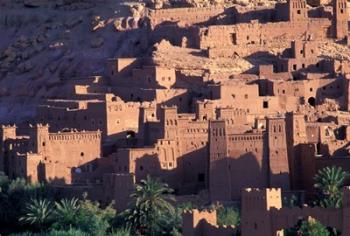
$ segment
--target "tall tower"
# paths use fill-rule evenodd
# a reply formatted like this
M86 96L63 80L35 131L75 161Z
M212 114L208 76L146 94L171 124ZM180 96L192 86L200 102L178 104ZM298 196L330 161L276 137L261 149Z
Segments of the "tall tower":
M271 208L282 209L282 198L281 189L279 188L255 189L249 188L242 190L242 194L241 209L242 215L241 226L242 236L246 236L277 235L283 236L283 230L281 231L273 232L272 223L272 218L270 212Z
M0 171L5 171L6 168L7 170L7 165L5 162L5 161L4 142L8 139L15 139L16 137L16 126L6 126L2 125L0 129Z
M205 121L210 119L214 119L215 117L215 111L213 103L210 101L197 101L196 106L196 119L201 121Z
M165 106L161 108L160 117L160 121L162 125L163 133L163 137L161 138L168 139L176 139L178 136L178 132L177 134L178 128L177 111L177 107L175 106L169 107L165 107Z
M334 35L336 39L343 39L347 36L348 32L348 23L347 4L347 0L333 0L333 21Z
M270 187L279 187L285 189L289 189L290 185L289 174L289 168L287 148L285 118L268 118L267 122L268 140L269 161L270 177Z
M33 149L29 150L33 152L33 153L46 154L48 150L49 138L49 125L37 124L35 125L31 125L29 131L29 132L31 139L31 147L29 147Z
M308 16L307 14L307 10L306 1L304 0L288 0L287 5L288 3L288 20L293 22L294 21L300 21L307 20Z
M139 121L138 128L139 126L138 133L138 137L144 145L151 145L152 143L152 141L150 137L149 124L151 122L155 122L157 121L156 112L156 107L152 106L141 106L140 109ZM163 137L158 137L161 138Z
M210 197L212 201L223 200L231 200L231 190L229 169L228 150L228 142L226 126L226 122L223 120L214 120L209 122L209 172L209 187Z

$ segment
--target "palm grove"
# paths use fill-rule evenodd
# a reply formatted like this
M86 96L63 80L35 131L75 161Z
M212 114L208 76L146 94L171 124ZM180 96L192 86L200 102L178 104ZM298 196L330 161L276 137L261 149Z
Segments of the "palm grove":
M59 199L49 185L39 184L31 184L22 179L9 180L4 174L0 173L0 234L8 235L35 236L47 235L52 236L100 236L105 235L118 236L141 235L153 236L164 235L181 235L181 215L184 210L195 208L205 209L212 208L217 210L219 225L232 225L239 226L239 210L231 206L215 205L197 206L190 202L178 204L172 194L173 190L163 183L149 176L136 185L134 191L131 195L128 209L122 212L116 212L114 208L114 202L106 206L102 206L97 202L90 201L85 194L81 199ZM341 207L342 194L341 189L349 174L338 167L328 167L319 171L315 177L315 187L319 192L316 204L322 207L337 208ZM292 229L288 230L287 234L294 235L298 233L302 235L319 236L337 235L336 230L327 228L312 218L301 222Z

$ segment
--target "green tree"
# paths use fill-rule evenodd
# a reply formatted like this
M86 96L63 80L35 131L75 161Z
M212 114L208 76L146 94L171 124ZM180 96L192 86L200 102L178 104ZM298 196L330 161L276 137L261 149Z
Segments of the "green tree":
M220 206L217 209L217 221L218 225L233 225L237 226L239 224L240 220L240 216L239 211L232 207L228 207Z
M333 167L327 167L318 171L314 178L315 182L315 186L320 192L319 205L326 208L340 208L342 203L342 191L341 189L344 185L345 180L349 177L349 173L345 171L340 167L331 166Z
M72 199L62 199L58 202L55 202L55 208L54 215L55 219L54 228L59 229L69 229L74 226L75 228L78 214L80 209L80 205L79 204L78 199L74 198Z
M299 232L300 232L302 236L329 236L330 234L326 227L319 222L312 218L309 218L306 222L306 220L302 222Z
M24 216L20 217L19 220L24 223L26 223L32 225L38 229L43 230L47 228L52 222L53 207L50 201L46 199L33 199L30 203L26 205L26 208Z
M32 200L30 199L47 198L51 198L51 189L46 187L42 184L34 184L28 183L23 179L18 178L14 180L10 180L2 173L0 173L0 211L0 229L18 228L18 221L19 217L25 213L26 204Z
M75 222L74 227L82 231L90 234L96 236L102 236L106 235L106 232L111 229L112 222L116 215L116 211L113 207L113 203L104 208L102 208L98 202L93 202L85 198L79 202L79 209L77 213Z
M156 236L169 233L170 232L163 232L170 227L165 227L164 223L173 219L176 214L175 209L169 202L175 200L170 195L173 191L168 185L161 182L148 176L147 176L146 180L141 180L141 183L136 185L134 193L131 194L131 198L133 199L131 203L131 208L127 210L126 214L128 223L135 232L143 235L152 236Z

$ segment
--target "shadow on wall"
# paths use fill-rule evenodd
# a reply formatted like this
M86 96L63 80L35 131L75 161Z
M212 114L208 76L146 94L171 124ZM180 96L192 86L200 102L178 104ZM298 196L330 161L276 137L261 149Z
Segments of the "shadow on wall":
M258 52L255 52L250 55L243 58L253 65L253 67L243 72L243 74L257 74L259 71L259 66L262 65L267 65L276 64L277 62L278 57L266 51L262 51Z
M210 174L209 176L211 201L228 201L241 199L241 190L244 188L266 188L268 185L268 162L266 154L261 159L261 155L258 156L256 153L248 152L236 158L227 157L222 159L212 161L210 164Z
M177 194L196 194L206 187L207 175L207 147L202 148L194 151L174 160L168 160L161 163L157 154L149 155L145 155L135 161L135 179L137 183L144 179L149 175L157 178L166 183L172 188L174 189Z

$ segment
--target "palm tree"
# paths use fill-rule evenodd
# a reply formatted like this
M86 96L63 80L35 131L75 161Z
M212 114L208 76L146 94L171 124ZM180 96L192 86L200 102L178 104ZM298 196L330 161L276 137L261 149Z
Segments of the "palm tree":
M68 229L75 225L76 223L76 219L79 212L80 206L78 200L79 199L73 198L71 199L63 199L58 202L55 202L56 209L55 209L54 213L56 222L55 225L56 228L64 229Z
M320 190L322 198L319 200L322 207L341 208L342 194L341 188L343 187L345 181L349 176L349 172L345 171L340 167L331 166L333 167L327 167L318 171L314 178L315 182L314 187Z
M52 218L53 209L50 201L46 199L34 199L26 206L25 211L25 215L19 218L20 221L37 227L41 230L45 229L51 222Z
M173 189L169 188L167 184L164 184L155 179L153 179L149 176L147 176L146 180L141 180L140 184L136 185L134 193L132 193L130 197L134 200L131 203L131 208L127 212L127 220L131 227L141 235L149 235L147 236L161 235L160 231L163 226L163 220L165 217L174 216L175 214L175 208L168 202L174 199L168 194L173 193Z

